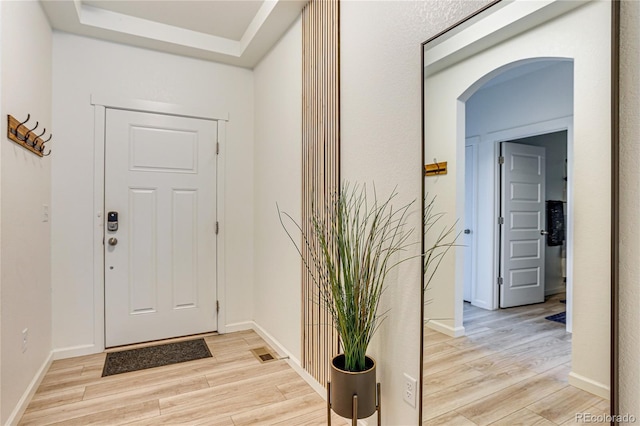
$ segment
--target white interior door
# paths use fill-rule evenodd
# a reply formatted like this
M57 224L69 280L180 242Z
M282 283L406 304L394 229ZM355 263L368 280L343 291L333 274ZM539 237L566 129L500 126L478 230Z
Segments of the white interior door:
M118 231L109 231L109 222L105 222L105 331L107 347L212 331L216 330L216 159L217 123L213 121L121 110L107 109L105 161L105 210L118 213Z
M501 155L503 159L501 170L501 218L500 277L502 281L500 288L500 307L504 308L544 302L545 253L545 148L504 142L501 145Z

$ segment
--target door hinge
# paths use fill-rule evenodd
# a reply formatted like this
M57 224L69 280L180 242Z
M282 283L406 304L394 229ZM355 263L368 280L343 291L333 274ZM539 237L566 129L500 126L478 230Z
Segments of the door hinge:
M220 305L218 299L216 302L216 313L219 313L220 309Z
M219 233L219 222L216 221L215 230L215 234L218 235Z
M498 277L497 280L497 284L499 285L503 285L503 279L502 277Z
M504 223L504 217L499 217L498 219L498 223L501 225L505 224Z
M216 155L219 155L220 149L220 145L218 141L216 144Z
M504 164L505 158L504 160L504 156L499 156L498 161L499 164Z

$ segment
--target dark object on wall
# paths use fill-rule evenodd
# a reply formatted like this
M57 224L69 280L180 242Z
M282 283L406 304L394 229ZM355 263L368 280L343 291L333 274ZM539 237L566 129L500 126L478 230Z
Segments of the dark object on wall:
M562 245L565 239L564 201L546 200L547 218L547 228L548 232L547 237L547 246L557 246Z
M20 122L11 115L8 115L7 137L12 141L18 144L37 155L41 157L51 155L51 149L44 155L45 144L51 140L52 136L51 133L47 139L43 141L42 137L47 132L45 127L40 134L36 135L35 131L39 125L38 121L33 128L29 128L25 125L30 119L30 114L28 114L26 120Z

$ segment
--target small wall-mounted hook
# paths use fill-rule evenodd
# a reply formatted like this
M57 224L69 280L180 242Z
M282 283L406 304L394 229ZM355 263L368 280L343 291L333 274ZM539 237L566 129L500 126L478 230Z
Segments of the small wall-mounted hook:
M43 152L43 156L48 156L51 154L51 150L50 148L47 154L44 154L45 143L49 142L52 138L52 134L51 133L49 137L46 141L42 141L41 146L40 144L39 150L42 154Z
M25 141L31 146L37 148L43 144L45 142L42 142L41 138L46 132L46 128L44 128L42 132L31 141L29 140Z
M39 122L37 121L35 126L26 133L24 137L24 141L28 143L29 143L29 135L39 126ZM33 144L30 145L33 146Z
M24 141L24 139L20 137L19 132L20 127L27 123L30 119L30 115L29 112L25 121L19 123L13 131L12 132L10 128L10 133L13 133L18 140Z
M44 144L48 142L52 139L52 134L50 134L49 138L46 140L41 142L43 143L40 146L40 150L41 152L44 148Z

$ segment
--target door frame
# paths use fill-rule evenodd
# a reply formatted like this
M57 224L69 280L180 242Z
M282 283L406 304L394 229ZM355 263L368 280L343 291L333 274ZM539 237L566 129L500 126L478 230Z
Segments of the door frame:
M500 154L500 143L533 136L562 131L567 131L567 218L566 239L567 243L566 252L566 284L567 300L566 307L567 311L566 328L568 333L572 331L573 273L573 219L574 215L573 202L573 159L574 155L573 126L573 115L556 119L489 133L483 139L480 143L489 143L493 145L494 157L494 182L493 217L498 218L500 210L500 166L497 160ZM490 290L492 303L491 309L499 309L499 292L496 285L499 272L500 231L496 220L493 224L494 228L492 234L494 238L493 265L493 279Z
M114 97L101 94L92 94L90 102L94 109L94 204L93 263L94 313L94 348L100 352L105 350L105 311L104 246L105 149L106 109L117 109L184 117L218 122L217 132L219 148L216 171L216 216L220 226L216 241L216 295L219 302L218 322L218 332L222 334L226 332L226 307L225 254L224 200L226 124L229 120L229 112L215 111L210 108L196 105L179 105L146 100Z
M480 305L477 300L477 288L478 283L477 276L477 257L478 249L477 245L478 213L477 209L479 188L478 187L478 167L479 161L478 148L481 141L480 136L475 136L465 137L465 187L464 185L465 196L464 217L466 218L468 208L472 207L471 223L465 223L465 229L471 228L471 236L470 258L468 260L465 252L465 272L467 263L471 262L469 271L472 276L464 276L463 284L470 287L470 303L475 306L479 306L483 308L489 308L483 303ZM468 174L467 163L466 148L470 146L473 147L474 154L472 187L468 188L466 184L467 172ZM472 206L467 205L467 193L471 191L472 199ZM464 300L464 286L463 288L463 302Z

